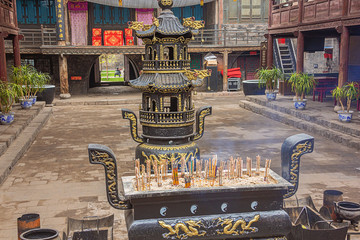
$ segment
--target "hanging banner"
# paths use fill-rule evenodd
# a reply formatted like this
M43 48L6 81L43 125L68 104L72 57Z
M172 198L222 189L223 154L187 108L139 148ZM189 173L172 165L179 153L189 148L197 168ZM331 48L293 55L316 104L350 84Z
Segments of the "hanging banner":
M56 22L57 32L57 39L60 41L65 41L65 30L64 11L63 0L56 0L55 8L56 12L57 24Z
M261 42L260 49L260 67L265 68L267 67L267 42Z
M121 6L119 0L87 0L87 2L91 2L95 3L117 7L134 8L158 8L158 0L135 0L137 1L131 0L121 0ZM202 2L199 0L173 0L173 7L182 7L189 6L198 5ZM216 0L203 0L204 3L208 3Z

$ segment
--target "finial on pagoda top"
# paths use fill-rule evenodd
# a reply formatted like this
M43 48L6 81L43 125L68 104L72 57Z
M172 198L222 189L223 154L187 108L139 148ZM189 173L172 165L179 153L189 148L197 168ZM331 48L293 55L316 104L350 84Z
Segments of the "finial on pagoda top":
M159 7L163 9L163 10L167 9L171 9L173 5L173 0L158 0Z

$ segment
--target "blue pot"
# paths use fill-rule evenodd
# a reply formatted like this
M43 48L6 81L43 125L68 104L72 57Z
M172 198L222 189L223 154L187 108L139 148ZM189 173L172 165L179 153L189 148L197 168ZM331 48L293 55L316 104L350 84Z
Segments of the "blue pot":
M301 110L305 109L307 102L308 101L304 99L303 101L299 100L294 100L294 103L295 109L300 110Z
M277 92L276 94L276 92L272 92L270 93L266 93L266 96L268 101L272 101L276 99Z
M37 100L37 96L31 96L30 99L32 99L32 105L36 105L35 104Z
M27 109L31 108L31 107L33 104L33 99L20 99L20 104L23 109Z
M345 112L347 111L343 112L345 111L338 111L338 116L340 121L343 122L350 122L352 118L353 111Z
M0 116L0 120L1 124L6 125L10 125L14 120L14 113L11 112L11 113L6 114L2 114L1 112Z

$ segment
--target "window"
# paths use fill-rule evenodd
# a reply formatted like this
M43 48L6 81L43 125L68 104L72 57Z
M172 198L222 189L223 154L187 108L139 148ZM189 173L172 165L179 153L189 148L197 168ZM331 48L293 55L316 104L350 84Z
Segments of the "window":
M224 0L224 19L225 23L238 23L246 21L255 20L260 20L265 21L267 18L269 0Z
M177 112L178 110L178 98L176 97L164 97L164 112Z

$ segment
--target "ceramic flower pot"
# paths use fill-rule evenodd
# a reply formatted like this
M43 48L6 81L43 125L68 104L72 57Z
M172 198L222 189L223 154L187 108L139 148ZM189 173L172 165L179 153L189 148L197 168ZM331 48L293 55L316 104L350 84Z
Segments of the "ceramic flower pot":
M305 109L307 102L307 100L305 99L301 100L294 100L294 105L296 110L301 110Z
M23 109L27 109L31 108L31 107L33 104L33 99L29 98L31 99L22 99L18 100L20 101L20 104Z
M14 114L15 113L11 112L6 114L0 113L0 120L1 124L6 125L10 125L14 120Z
M350 122L352 118L353 111L348 111L350 112L344 111L338 111L338 116L340 121L343 122Z
M31 96L30 99L32 99L33 103L32 101L32 105L36 105L35 104L37 100L37 96Z
M276 98L277 92L266 92L266 97L268 101L274 101Z

